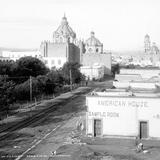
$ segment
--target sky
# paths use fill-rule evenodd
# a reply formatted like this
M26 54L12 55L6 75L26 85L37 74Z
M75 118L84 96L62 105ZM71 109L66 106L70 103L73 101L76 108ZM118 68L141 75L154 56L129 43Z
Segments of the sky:
M152 42L156 42L157 45L160 46L160 22L159 18L160 14L160 0L0 0L0 47L25 48L39 48L40 44L43 40L48 40L52 41L52 37L53 33L58 27L65 12L65 14L70 26L76 33L78 39L83 39L85 40L90 37L90 32L93 31L95 32L95 37L99 39L104 45L104 49L109 50L113 50L117 51L122 50L142 50L144 45L144 35L149 34Z

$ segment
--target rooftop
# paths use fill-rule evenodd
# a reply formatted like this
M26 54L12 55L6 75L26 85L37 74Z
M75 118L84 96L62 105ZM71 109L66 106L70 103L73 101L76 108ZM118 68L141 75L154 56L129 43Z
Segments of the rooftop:
M91 97L89 96L108 97L123 97L127 98L125 97L141 98L160 98L160 90L154 89L135 89L130 88L126 89L101 89L93 91L87 95L87 96Z

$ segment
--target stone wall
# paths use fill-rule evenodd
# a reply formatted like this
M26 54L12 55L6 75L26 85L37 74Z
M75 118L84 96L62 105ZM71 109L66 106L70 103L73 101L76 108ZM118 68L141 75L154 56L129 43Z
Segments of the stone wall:
M80 63L80 51L79 47L78 47L72 43L70 43L69 46L69 61L71 62L75 62Z

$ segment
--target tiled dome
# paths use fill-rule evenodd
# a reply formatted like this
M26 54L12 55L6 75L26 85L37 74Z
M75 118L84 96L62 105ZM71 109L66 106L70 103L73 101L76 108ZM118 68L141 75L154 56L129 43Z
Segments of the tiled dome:
M64 16L62 19L61 24L55 32L54 31L53 37L57 37L62 36L68 38L70 37L74 39L76 38L76 34L75 33L72 29L68 24L67 18Z
M146 33L145 38L150 38L148 34L147 35Z
M159 52L158 46L157 48L155 41L154 43L153 41L152 48L151 47L152 51Z
M91 32L91 37L86 40L86 45L91 46L101 46L102 44L96 37L95 39L94 32Z

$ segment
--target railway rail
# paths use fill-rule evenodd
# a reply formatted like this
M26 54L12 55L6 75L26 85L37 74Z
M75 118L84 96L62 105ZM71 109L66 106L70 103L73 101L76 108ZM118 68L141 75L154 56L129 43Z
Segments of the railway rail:
M7 127L4 129L0 130L0 142L1 142L10 137L12 133L13 132L19 129L22 129L31 125L32 123L32 126L35 122L36 123L42 119L43 119L50 113L56 110L57 110L58 106L61 105L65 104L69 102L73 99L77 97L77 96L87 92L89 90L85 91L87 90L84 91L75 93L70 97L65 99L61 102L55 102L46 108L40 111L39 113L32 115L32 117L28 117L25 119L11 126ZM59 99L61 99L60 97Z

